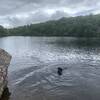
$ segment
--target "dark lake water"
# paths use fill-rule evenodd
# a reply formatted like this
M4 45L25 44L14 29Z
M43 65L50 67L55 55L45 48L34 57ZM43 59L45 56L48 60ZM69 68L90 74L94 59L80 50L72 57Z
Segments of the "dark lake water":
M0 48L2 48L6 50L11 54L13 58L12 59L11 64L9 67L8 80L8 84L9 90L11 93L10 97L8 97L2 100L100 100L100 39L96 38L83 38L53 37L3 37L5 38L0 38ZM63 70L63 73L60 77L57 73L57 68L62 66Z

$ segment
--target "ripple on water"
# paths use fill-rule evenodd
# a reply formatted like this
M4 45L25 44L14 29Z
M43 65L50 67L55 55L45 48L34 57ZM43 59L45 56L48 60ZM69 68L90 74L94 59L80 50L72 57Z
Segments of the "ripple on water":
M97 47L88 47L88 45L83 44L85 45L80 45L76 42L80 42L75 40L73 42L66 39L65 42L62 40L56 39L52 44L48 43L48 40L45 41L41 39L37 40L37 37L34 41L34 38L28 39L30 38L25 38L25 39L22 43L24 44L20 46L19 44L15 46L16 45L11 45L13 49L7 49L12 52L10 53L14 56L12 60L11 65L9 68L9 86L12 91L11 100L39 100L99 100L100 98L99 94L100 92L100 53L98 52L100 49ZM57 70L58 66L63 68L63 72L62 76L57 75ZM9 44L13 43L15 42L10 42ZM52 40L50 38L49 42ZM18 40L14 41L18 41L20 40Z

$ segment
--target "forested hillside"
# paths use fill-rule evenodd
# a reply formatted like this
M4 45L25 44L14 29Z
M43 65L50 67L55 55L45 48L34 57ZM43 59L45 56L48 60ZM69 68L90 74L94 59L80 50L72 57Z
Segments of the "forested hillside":
M66 18L62 18L58 20L54 20L43 23L35 24L27 25L15 28L9 29L5 29L2 27L0 27L0 35L3 36L7 35L14 36L68 36L83 37L100 37L100 15L89 15L87 16L82 16L74 17Z
M2 26L0 24L0 34L1 38L3 36L8 36L8 32L7 29L6 29Z

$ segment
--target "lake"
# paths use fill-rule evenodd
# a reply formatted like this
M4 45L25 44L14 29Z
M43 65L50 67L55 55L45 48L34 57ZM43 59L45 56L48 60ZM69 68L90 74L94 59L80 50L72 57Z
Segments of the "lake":
M8 51L12 56L13 57L11 63L9 67L8 76L8 87L11 94L10 96L2 100L100 100L100 39L98 38L82 38L62 37L2 37L4 38L0 38L0 48L2 48ZM63 73L60 77L57 73L57 68L59 67L63 68Z

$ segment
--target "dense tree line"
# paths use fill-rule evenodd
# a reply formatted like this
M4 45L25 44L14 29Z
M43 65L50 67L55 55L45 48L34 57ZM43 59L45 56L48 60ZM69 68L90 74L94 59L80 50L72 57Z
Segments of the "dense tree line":
M68 36L83 37L99 37L100 35L100 15L90 15L86 16L82 16L74 17L66 18L62 18L58 20L46 21L48 22L36 24L27 25L15 28L9 29L4 29L1 25L0 30L0 35L3 36L8 36L6 35L15 36Z
M1 37L6 36L8 36L8 32L7 29L6 29L2 26L0 26L0 35Z

